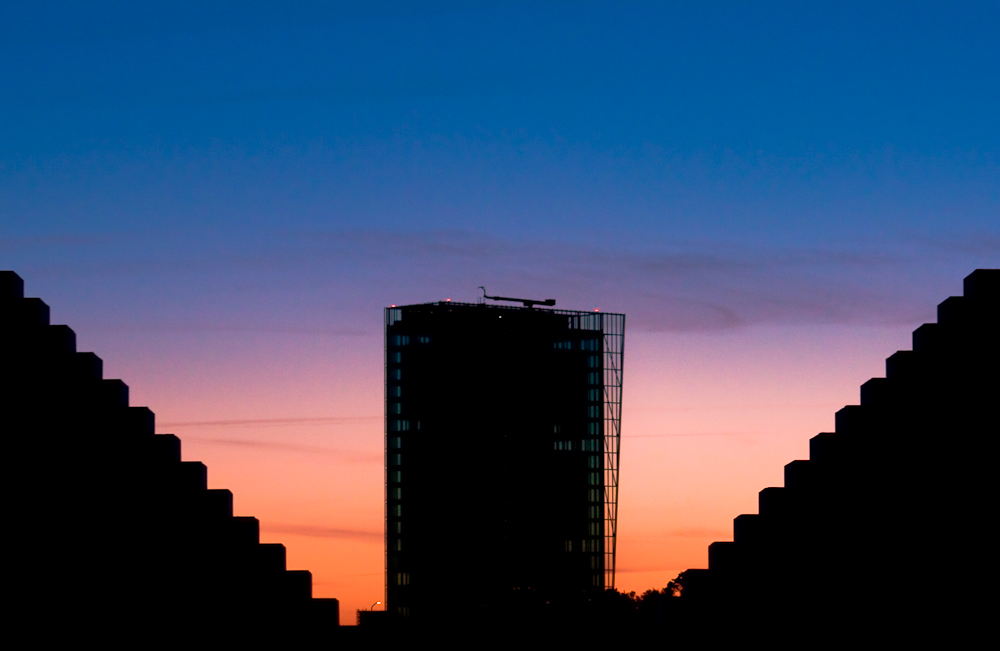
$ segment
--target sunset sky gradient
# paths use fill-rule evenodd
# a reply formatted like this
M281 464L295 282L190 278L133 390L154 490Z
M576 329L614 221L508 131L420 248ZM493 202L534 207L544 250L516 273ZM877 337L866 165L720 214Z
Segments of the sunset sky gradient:
M265 541L286 544L290 568L312 570L316 596L340 597L344 622L383 597L383 306L445 299L475 301L479 284L496 294L557 299L559 308L627 313L617 586L627 591L661 587L687 567L706 566L708 543L731 538L732 517L755 510L758 490L782 483L782 465L807 455L810 436L832 429L834 411L857 400L859 384L884 372L884 357L910 345L909 334L977 267L1000 267L1000 5L992 2L300 2L7 2L0 5L0 263L25 278L27 293L51 304L53 321L74 327L80 347L104 358L106 375L129 383L133 403L155 411L158 430L181 436L184 458L208 464L210 486L234 490L236 512L260 518Z

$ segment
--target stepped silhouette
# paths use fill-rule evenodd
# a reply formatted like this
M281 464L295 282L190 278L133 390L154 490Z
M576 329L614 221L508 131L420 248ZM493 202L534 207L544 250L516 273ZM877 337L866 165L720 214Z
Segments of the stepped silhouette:
M688 570L683 576L684 599L696 625L706 637L745 642L773 631L802 634L801 643L854 639L917 639L931 635L956 639L982 631L991 618L992 588L997 577L992 525L996 497L994 448L1000 424L1000 269L978 269L964 280L964 296L948 298L938 306L938 322L920 326L913 334L913 351L899 351L886 360L886 378L873 378L861 386L860 405L843 407L836 415L835 432L818 434L810 440L810 458L785 465L785 486L765 488L759 494L759 513L741 515L734 520L734 540L710 545L708 570Z
M93 353L76 351L75 332L65 325L49 325L49 307L38 298L24 298L22 278L10 271L0 272L0 357L3 434L7 448L6 481L8 572L7 584L16 601L7 621L30 630L35 639L120 639L135 641L209 639L236 641L329 639L339 622L336 599L313 599L311 573L286 570L284 545L260 543L257 518L233 516L233 494L227 489L207 489L207 470L203 463L181 461L181 441L173 434L154 434L154 414L148 408L129 406L128 387L120 380L102 378L102 360Z

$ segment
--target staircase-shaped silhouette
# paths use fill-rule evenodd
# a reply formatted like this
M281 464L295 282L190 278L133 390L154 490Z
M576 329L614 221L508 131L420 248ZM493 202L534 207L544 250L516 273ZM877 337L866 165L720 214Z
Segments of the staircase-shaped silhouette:
M38 298L24 298L22 278L10 271L0 271L0 415L8 457L4 468L7 515L8 585L16 601L11 620L34 629L43 637L125 636L138 642L195 634L237 640L329 638L338 623L337 599L313 599L311 573L287 570L284 545L260 543L258 519L233 516L233 494L228 490L208 489L205 464L181 461L180 439L171 434L154 434L154 414L148 408L129 406L128 387L120 380L102 379L102 360L93 353L77 352L74 331L64 325L49 325L49 307Z
M1000 433L1000 269L978 269L964 280L964 296L948 298L938 306L938 323L924 324L913 333L913 351L899 351L886 360L886 376L862 384L860 405L844 407L836 415L836 432L819 434L810 440L810 458L785 465L785 486L766 488L759 494L759 514L741 515L734 520L734 541L710 544L708 570L688 570L684 575L684 600L706 630L714 628L720 638L747 640L746 632L767 627L808 633L816 641L878 635L916 638L925 633L955 637L988 621L987 612L997 576L992 526L997 493L995 449ZM740 633L719 623L730 622Z

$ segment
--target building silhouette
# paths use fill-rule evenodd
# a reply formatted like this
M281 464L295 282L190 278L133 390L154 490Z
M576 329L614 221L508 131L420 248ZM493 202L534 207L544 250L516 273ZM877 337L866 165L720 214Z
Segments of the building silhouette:
M95 353L77 351L75 332L65 325L50 325L48 306L38 298L25 298L22 278L10 271L0 271L0 423L9 462L3 474L7 532L5 547L12 562L5 575L10 628L25 632L21 640L62 642L98 639L105 644L139 647L195 640L234 643L302 644L337 639L339 613L337 599L313 599L311 572L286 570L285 546L261 543L258 519L233 515L233 494L227 489L207 489L207 468L199 461L181 461L181 441L172 434L154 434L154 414L146 407L130 406L128 386L120 380L103 378L102 361Z
M585 600L614 585L624 321L622 314L541 309L524 300L525 307L447 301L385 309L386 596L389 613L419 623L436 614L468 622L540 611L548 606Z

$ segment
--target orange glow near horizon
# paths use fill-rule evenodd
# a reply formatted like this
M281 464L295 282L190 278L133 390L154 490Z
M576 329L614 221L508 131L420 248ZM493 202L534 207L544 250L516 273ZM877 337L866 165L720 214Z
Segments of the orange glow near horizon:
M195 350L161 350L158 360L106 360L106 377L122 377L132 386L132 404L148 405L157 413L158 431L175 433L182 438L184 459L206 462L210 487L233 490L236 515L253 515L261 521L262 541L283 543L288 549L288 568L311 570L315 596L339 598L342 623L354 624L355 612L384 599L383 475L383 348L380 336L254 341L220 337L219 341L200 341ZM783 483L783 464L808 455L808 438L833 427L834 411L857 401L859 384L884 372L884 358L909 344L909 328L813 327L754 327L711 334L629 333L626 350L620 492L617 587L624 592L663 587L684 569L706 566L708 543L732 538L732 518L756 511L758 490ZM214 355L202 354L217 345Z

